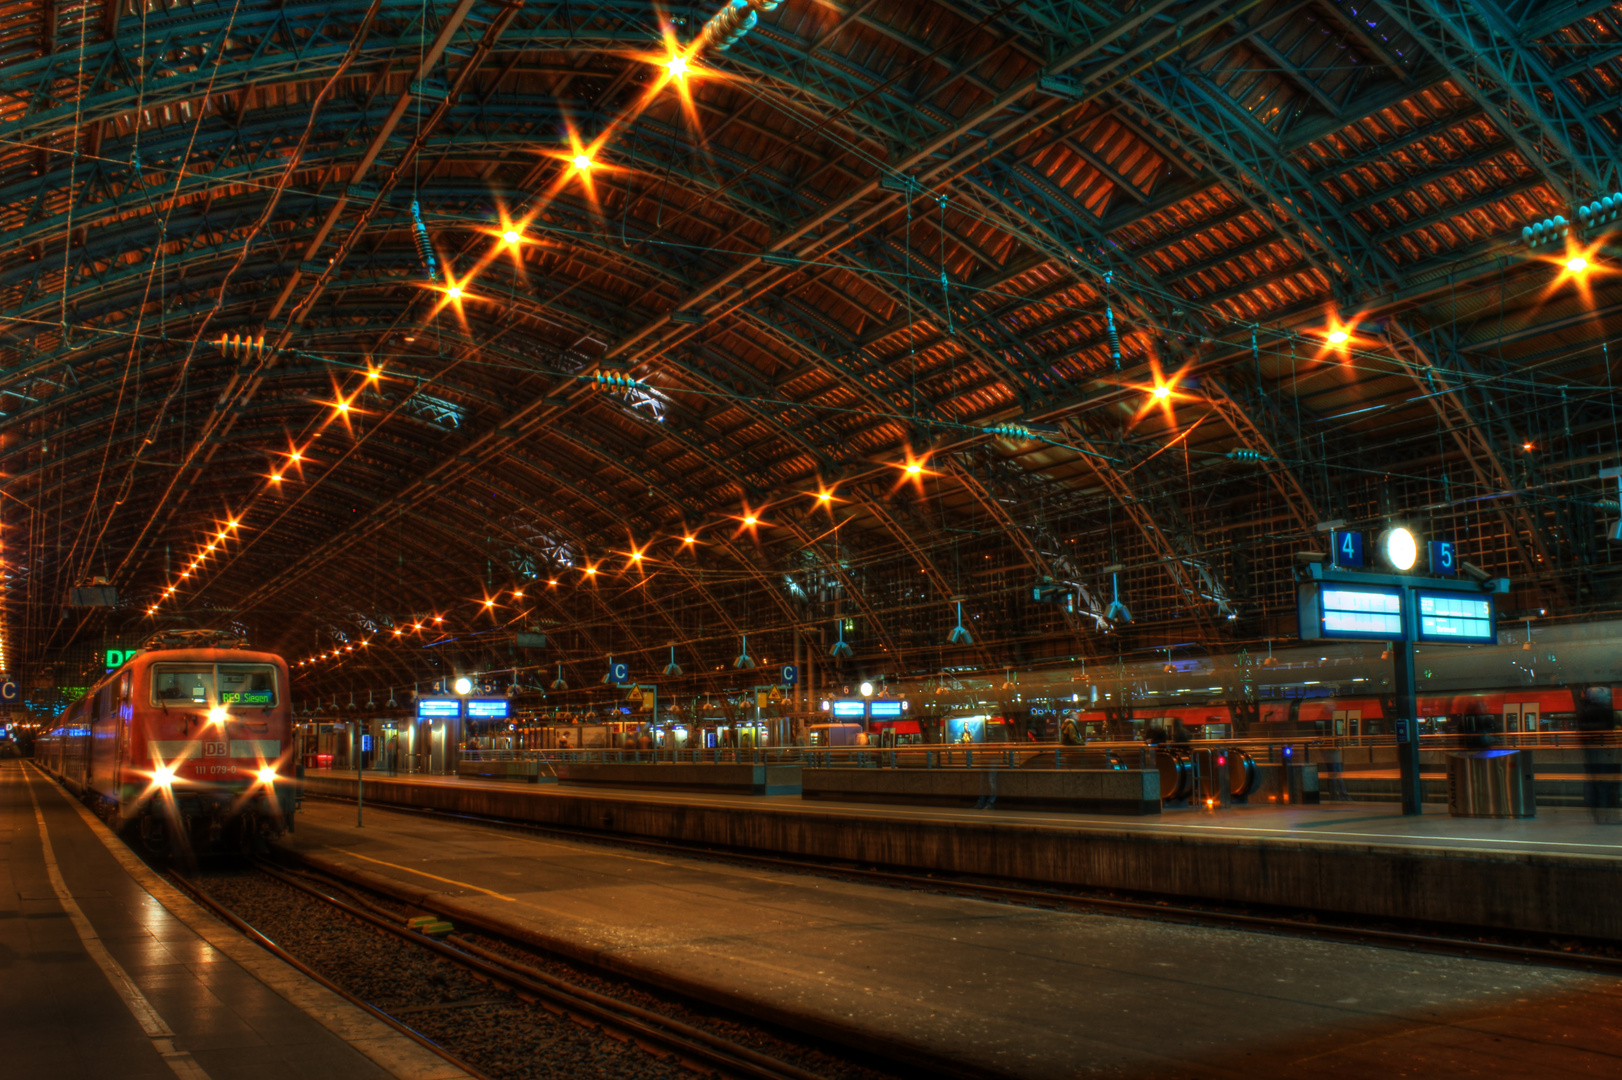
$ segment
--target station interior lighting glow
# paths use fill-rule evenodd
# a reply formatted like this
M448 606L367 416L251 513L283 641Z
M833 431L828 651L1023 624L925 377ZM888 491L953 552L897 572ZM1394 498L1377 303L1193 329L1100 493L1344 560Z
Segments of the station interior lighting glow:
M259 770L257 776L259 783L266 785L270 785L274 783L277 775L275 769L270 767L266 767Z
M463 676L457 678L452 686L458 695L466 695L472 692L473 684L469 678Z
M1398 526L1386 530L1381 536L1379 542L1382 555L1387 565L1401 571L1411 570L1417 562L1418 552L1418 542L1413 533L1406 527Z

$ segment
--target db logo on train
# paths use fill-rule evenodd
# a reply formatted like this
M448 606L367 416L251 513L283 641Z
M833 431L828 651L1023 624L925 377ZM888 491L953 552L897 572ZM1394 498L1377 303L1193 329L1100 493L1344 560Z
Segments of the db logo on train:
M223 757L228 756L228 743L224 741L205 741L203 744L203 755L206 757Z

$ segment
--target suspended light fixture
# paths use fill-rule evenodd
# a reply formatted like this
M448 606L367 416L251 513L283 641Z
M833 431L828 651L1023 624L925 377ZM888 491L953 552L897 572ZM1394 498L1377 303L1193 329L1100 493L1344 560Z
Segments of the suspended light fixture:
M1005 669L1005 680L1001 687L1004 690L1014 690L1018 688L1016 679L1011 669Z
M390 689L390 697L386 704L386 708L393 710L399 708L399 704L395 697L393 686Z
M843 620L837 620L838 640L830 649L829 656L835 659L848 659L853 657L853 650L843 639Z
M1268 647L1268 655L1262 662L1262 666L1267 667L1277 666L1277 659L1273 656L1271 639L1267 641Z
M949 635L949 643L956 645L973 645L972 635L963 624L961 609L962 609L962 600L956 601L957 623Z
M608 669L601 681L605 685L615 686L620 685L614 676L614 660L611 653L608 658L609 662Z
M733 661L733 667L739 669L752 669L756 667L756 663L749 655L747 649L747 635L743 635L740 655Z
M560 661L557 667L557 676L554 681L550 684L550 689L557 691L566 691L568 687L563 675L562 664Z
M677 662L674 643L670 647L670 660L663 670L663 674L667 676L678 676L683 674L682 669Z

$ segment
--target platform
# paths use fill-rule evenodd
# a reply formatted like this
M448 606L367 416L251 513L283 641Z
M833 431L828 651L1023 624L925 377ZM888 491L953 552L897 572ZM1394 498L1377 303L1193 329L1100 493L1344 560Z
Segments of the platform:
M1076 1077L1340 1078L1411 1075L1416 1063L1430 1079L1476 1075L1491 1061L1493 1076L1608 1076L1622 1050L1613 1010L1622 1005L1622 982L1613 978L1355 945L1083 913L1057 912L506 831L372 808L357 829L352 805L314 799L287 847L316 865L352 871L461 925L499 925L560 952L814 1035L900 1055L930 1075L951 1075L955 1067L1042 1080ZM760 798L738 800L762 813Z
M10 1080L86 1078L132 1080L286 1080L290 1077L342 1077L346 1080L450 1080L468 1075L299 973L206 914L139 862L115 837L41 773L16 761L0 762L0 1072Z
M441 777L366 778L366 801L396 804L679 842L1031 882L1424 921L1622 941L1622 908L1610 901L1622 888L1622 825L1597 825L1584 810L1548 810L1529 820L1463 819L1436 812L1405 818L1393 807L1364 803L1282 808L1275 805L1176 811L1140 818L1065 813L808 802L795 798L558 785L538 786ZM353 798L354 774L318 772L306 777L309 793Z

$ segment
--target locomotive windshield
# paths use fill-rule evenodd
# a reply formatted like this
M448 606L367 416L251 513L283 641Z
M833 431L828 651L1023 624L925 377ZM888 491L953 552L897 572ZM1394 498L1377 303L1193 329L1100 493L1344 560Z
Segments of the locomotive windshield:
M195 664L158 664L153 667L152 701L156 705L180 704L268 707L278 704L276 668L268 664Z

